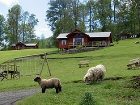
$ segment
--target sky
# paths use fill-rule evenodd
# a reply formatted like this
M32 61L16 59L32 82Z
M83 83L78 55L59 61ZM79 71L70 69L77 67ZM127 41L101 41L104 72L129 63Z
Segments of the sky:
M45 38L47 38L51 36L52 36L53 33L52 32L50 29L49 25L48 27L48 22L45 21L46 17L46 10L47 10L49 6L48 3L51 0L0 0L0 14L4 16L6 19L6 17L8 13L8 9L10 9L13 5L18 4L21 6L23 11L27 11L31 14L35 14L37 19L40 21L38 23L36 27L35 25L35 33L37 37L41 37L43 34Z

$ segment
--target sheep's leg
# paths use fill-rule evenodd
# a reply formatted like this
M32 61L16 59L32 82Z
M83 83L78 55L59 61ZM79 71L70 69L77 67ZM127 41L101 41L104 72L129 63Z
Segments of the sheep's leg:
M59 88L58 87L54 88L56 89L56 93L59 93Z
M59 86L59 91L62 91L61 86Z
M104 76L102 75L101 74L97 81L101 82L102 81Z
M102 82L104 78L104 74L103 73L100 77L100 79Z
M100 80L102 81L103 80L103 76L102 75Z
M42 88L42 93L45 93L46 88Z

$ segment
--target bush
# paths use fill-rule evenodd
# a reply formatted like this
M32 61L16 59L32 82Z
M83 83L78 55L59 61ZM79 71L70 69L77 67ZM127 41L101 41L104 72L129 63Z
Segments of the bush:
M91 93L87 92L86 92L82 98L82 99L79 105L95 105L95 100L93 98Z
M77 51L78 50L80 50L84 47L81 45L80 45L76 46Z

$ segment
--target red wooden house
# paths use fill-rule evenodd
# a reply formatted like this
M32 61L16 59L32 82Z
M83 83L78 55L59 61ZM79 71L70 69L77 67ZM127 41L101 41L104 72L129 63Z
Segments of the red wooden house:
M13 45L11 46L13 50L27 49L34 49L38 48L38 43L30 43L26 44L21 42L19 42L15 44L11 44Z
M74 48L79 45L80 45L88 47L97 47L95 46L101 47L110 46L111 42L112 44L112 39L111 32L98 32L88 33L80 32L82 31L75 29L77 30L72 31L74 32L69 33L65 33L59 34L57 38L58 42L58 48L61 49L67 49Z

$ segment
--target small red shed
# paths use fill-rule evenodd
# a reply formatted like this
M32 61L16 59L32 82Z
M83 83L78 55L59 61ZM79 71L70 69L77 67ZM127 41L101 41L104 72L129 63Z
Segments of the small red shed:
M38 43L31 43L25 44L21 42L19 42L15 44L11 44L13 45L11 46L13 50L27 49L34 49L38 48Z

